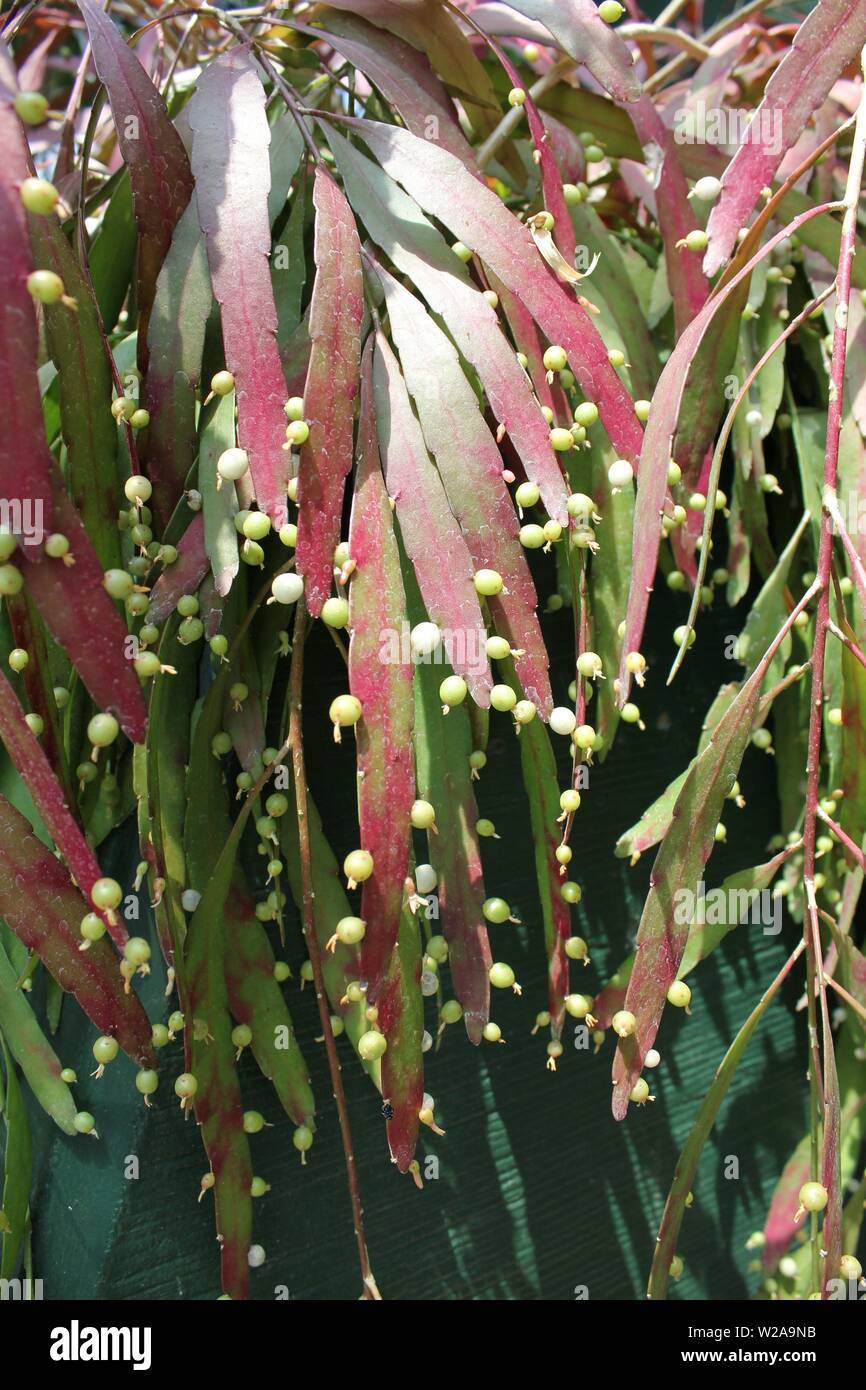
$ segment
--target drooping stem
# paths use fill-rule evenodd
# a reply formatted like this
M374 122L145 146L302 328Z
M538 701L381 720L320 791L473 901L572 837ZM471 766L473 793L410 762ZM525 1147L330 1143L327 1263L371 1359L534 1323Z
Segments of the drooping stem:
M288 744L291 751L297 816L302 885L302 923L308 954L312 968L314 985L345 1157L349 1190L365 1300L377 1300L381 1298L371 1269L366 1245L357 1172L340 1065L330 1019L330 1012L325 991L320 952L314 924L314 899L304 756L302 742L302 697L304 652L307 622L306 609L302 598L297 604L294 629L290 683Z
M820 1085L820 1075L815 1076L817 1043L816 992L820 999L825 1047L832 1047L826 987L823 973L815 880L815 851L818 817L826 644L830 618L830 584L832 553L832 518L836 497L847 342L848 314L860 192L866 148L866 101L860 98L846 187L839 260L836 278L836 298L824 470L823 499L817 573L819 592L813 655L807 761L807 778L804 832L804 883L807 901L803 927L807 953L807 992L811 1054L810 1079L812 1087L812 1176L817 1179L816 1090L823 1109L825 1141L828 1129L828 1089ZM816 1290L820 1266L816 1222L812 1223L812 1272ZM836 1191L831 1193L831 1202L837 1205L840 1199L837 1173Z
M521 107L512 107L502 118L496 127L477 151L477 161L479 168L483 170L491 161L502 144L508 139L522 119L523 112ZM564 74L572 70L574 66L574 59L565 58L552 65L529 89L529 96L536 101L555 85Z

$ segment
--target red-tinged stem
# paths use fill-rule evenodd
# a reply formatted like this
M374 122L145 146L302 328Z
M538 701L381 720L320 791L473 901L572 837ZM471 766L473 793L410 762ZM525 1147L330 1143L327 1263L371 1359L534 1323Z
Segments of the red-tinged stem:
M320 951L314 925L314 899L307 802L307 793L302 738L302 696L304 651L307 623L306 607L302 598L297 604L293 638L289 699L289 725L288 742L292 756L294 788L297 808L303 899L302 918L305 940L313 972L313 979L344 1150L354 1227L361 1271L364 1301L381 1299L370 1266L364 1232L363 1217L356 1165L341 1073L325 990Z
M589 613L586 574L586 559L584 554L581 560L581 567L575 595L575 631L576 655L578 656L587 649L589 629ZM586 714L586 695L584 678L577 671L576 676L576 697L575 708L576 726L580 727L584 723ZM576 790L578 778L578 770L582 760L581 751L575 746L572 765L571 787ZM566 845L570 837L575 813L569 812L564 823L561 844Z
M823 499L823 507L832 523L832 527L826 527L829 537L835 531L839 536L852 567L854 581L862 606L866 612L866 570L845 525L835 492L835 478L831 489L825 484ZM836 373L836 340L838 325L834 331L833 374L831 380L831 389L830 412L834 406L833 392ZM836 453L838 458L838 428L837 426ZM849 254L849 289L850 281L851 258ZM828 431L831 417L828 411ZM841 408L841 386L840 389L840 410ZM844 359L841 367L844 373Z
M208 4L201 4L200 13L214 18L244 44L252 44L258 63L280 93L297 126L311 157L316 165L323 165L321 155L310 130L301 112L300 104L292 90L280 75L263 46L252 36L246 33L243 28L232 15Z
M69 168L74 162L74 134L76 121L92 56L91 46L88 41L84 49L66 107L58 141L58 153L52 180L56 183L63 174L69 172ZM78 195L83 202L85 195L83 181Z
M817 816L830 828L832 832L857 860L861 868L866 869L866 855L846 833L831 817L827 815L819 805L817 809Z
M711 551L710 537L715 513L715 497L725 450L741 404L747 397L753 383L763 368L779 348L830 295L833 291L832 283L824 292L805 306L768 348L748 374L729 410L714 448L707 485L707 501L700 558L686 628L693 631ZM665 684L670 685L681 666L688 648L688 635L680 646Z
M831 976L824 974L825 983L831 987L848 1005L853 1010L859 1015L861 1019L866 1020L866 1009L841 985Z
M828 623L828 631L840 640L857 660L866 668L866 655L856 643L849 637L831 620Z
M500 147L512 134L523 118L523 110L519 107L509 109L484 143L477 149L477 159L478 167L483 170L494 157ZM563 76L574 68L574 60L567 57L552 65L528 90L528 96L536 101L555 85Z
M815 885L815 846L818 815L826 638L830 617L830 584L832 553L832 531L829 520L838 520L836 494L847 344L848 315L860 193L866 147L866 100L860 98L846 187L838 269L836 277L836 299L824 471L823 504L816 583L820 586L813 657L807 761L807 779L804 833L804 882L808 906L803 925L807 951L807 997L814 1072L817 1065L817 1024L815 1004L816 986L820 998L825 1045L830 1042L829 1013L822 957ZM817 1115L813 1104L812 1121L812 1176L818 1179ZM812 1224L812 1278L821 1273L816 1220ZM825 1136L829 1128L826 1095L821 1098ZM820 1072L815 1072L813 1093L820 1088ZM832 1200L840 1200L837 1191Z

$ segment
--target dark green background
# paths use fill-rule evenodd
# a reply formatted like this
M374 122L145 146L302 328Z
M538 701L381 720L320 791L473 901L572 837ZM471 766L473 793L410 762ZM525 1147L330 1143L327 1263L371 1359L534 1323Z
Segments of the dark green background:
M491 928L495 955L513 962L524 988L523 1000L497 994L493 1004L509 1045L471 1048L460 1025L448 1029L440 1051L427 1057L427 1079L446 1138L424 1135L419 1155L437 1155L441 1174L420 1192L389 1163L378 1097L340 1041L373 1269L387 1299L571 1299L582 1284L592 1299L642 1298L658 1222L677 1153L723 1052L799 933L788 919L778 939L743 925L694 976L693 1016L666 1016L659 1041L664 1063L655 1074L656 1101L617 1126L609 1113L611 1041L597 1057L569 1045L555 1076L545 1070L544 1041L529 1035L535 1012L545 1004L545 961L527 812L507 719L497 716L478 801L504 838L483 843L488 888L509 898L524 926ZM212 1200L196 1201L206 1163L193 1120L182 1120L169 1082L182 1067L180 1043L161 1053L163 1083L150 1113L132 1087L133 1065L121 1057L99 1082L89 1079L94 1031L72 1003L65 1004L57 1050L82 1078L76 1094L96 1114L102 1140L68 1139L34 1112L37 1179L33 1203L35 1267L49 1299L213 1299L219 1292ZM595 771L574 831L575 872L585 892L576 916L594 954L585 987L595 992L627 952L638 922L652 854L634 869L613 857L613 842L692 756L702 716L721 682L739 673L722 655L724 637L742 626L742 614L702 618L700 642L671 691L662 687L673 627L684 620L686 604L661 592L654 597L654 635L644 649L656 673L640 701L648 730L623 729L609 759ZM804 1131L805 1017L793 1013L800 985L792 980L750 1045L703 1158L680 1244L686 1271L672 1298L733 1299L748 1297L758 1286L743 1242L762 1222L779 1169ZM289 1002L312 1072L319 1108L317 1139L304 1169L291 1143L291 1126L251 1063L244 1067L245 1099L274 1125L251 1140L255 1170L271 1182L273 1191L255 1205L255 1239L267 1248L268 1262L252 1276L253 1297L266 1300L283 1284L294 1299L355 1299L360 1289L340 1143L312 994L288 985ZM351 760L330 743L324 710L343 683L326 639L317 634L306 706L312 786L336 851L355 843ZM772 759L750 750L741 777L748 808L728 813L729 839L712 857L708 882L760 860L776 825ZM137 856L132 834L116 835L106 868L130 879ZM553 651L570 653L569 618L545 619ZM157 972L142 991L152 1018L165 1016ZM723 0L708 0L707 25L734 8ZM739 1181L722 1176L726 1155L739 1157ZM303 955L295 932L286 953L296 967ZM138 1180L123 1176L128 1154L139 1159ZM563 699L569 675L562 666L556 696Z
M545 1005L545 961L527 812L507 719L495 715L488 766L479 785L480 810L494 819L503 839L483 842L487 889L506 895L524 925L492 928L494 956L512 962L525 991L522 1000L495 991L494 1007L508 1046L470 1047L461 1024L448 1029L438 1053L428 1055L427 1079L446 1138L424 1134L419 1154L439 1157L440 1175L420 1192L389 1163L378 1097L340 1040L372 1262L382 1293L389 1299L572 1299L576 1285L587 1285L590 1299L642 1298L657 1225L678 1150L726 1046L797 937L788 918L779 939L744 924L695 975L692 1018L668 1011L658 1043L664 1062L654 1076L657 1099L618 1126L609 1115L611 1041L598 1056L572 1048L570 1028L557 1074L546 1072L544 1040L529 1034L536 1011ZM78 1102L96 1114L101 1142L68 1138L34 1115L41 1166L33 1201L36 1267L48 1298L214 1298L219 1291L212 1199L196 1200L206 1164L193 1121L181 1118L170 1082L183 1065L179 1043L161 1053L163 1083L150 1114L133 1088L133 1065L122 1056L99 1082L88 1078L93 1030L74 1005L65 1004L58 1051L79 1072ZM595 992L628 951L640 914L652 854L633 869L612 855L615 838L689 760L705 710L719 685L739 673L722 655L725 635L741 626L718 602L673 689L663 688L672 627L684 618L685 601L661 590L654 601L655 633L644 648L655 674L641 698L647 732L624 727L608 760L595 770L575 826L573 869L585 892L575 916L594 954L584 986ZM743 1299L757 1288L743 1242L762 1223L778 1171L804 1130L804 1016L792 1013L799 987L796 981L768 1015L746 1054L705 1154L680 1243L687 1270L672 1297ZM319 1110L317 1138L304 1169L291 1143L291 1126L252 1063L244 1069L246 1105L261 1109L273 1126L251 1140L255 1170L272 1184L272 1192L256 1203L254 1239L266 1248L268 1262L252 1276L253 1297L271 1299L280 1284L296 1299L355 1299L360 1290L341 1148L312 995L289 982L288 999L312 1072ZM331 742L325 710L342 681L328 638L314 634L305 708L311 783L339 855L354 843L351 756ZM707 882L760 859L775 825L772 758L750 749L741 780L749 805L726 814L730 840L713 855ZM570 652L569 614L544 619L552 651ZM154 976L143 991L152 1018L164 1017L160 983ZM138 856L121 833L113 848L116 873ZM724 1157L739 1157L739 1181L723 1178ZM125 1157L139 1157L139 1179L124 1178ZM289 960L300 963L298 934L290 932ZM563 699L568 674L559 670L555 694ZM574 964L574 987L584 987L583 967Z

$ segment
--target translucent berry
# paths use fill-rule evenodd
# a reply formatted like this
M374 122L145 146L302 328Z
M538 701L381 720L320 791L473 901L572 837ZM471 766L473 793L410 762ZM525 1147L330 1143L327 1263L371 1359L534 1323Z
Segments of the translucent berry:
M430 802L423 800L416 800L411 809L410 817L413 827L420 830L430 829L435 823L435 810Z
M52 305L61 300L65 293L64 283L60 276L50 270L35 270L28 275L26 283L28 291L33 299L45 305Z
M363 1061L372 1062L382 1057L387 1048L387 1040L383 1034L374 1030L370 1030L361 1035L357 1044L357 1051Z
M502 577L497 571L489 569L481 569L474 575L474 585L477 592L481 595L487 597L494 596L500 593L504 587Z

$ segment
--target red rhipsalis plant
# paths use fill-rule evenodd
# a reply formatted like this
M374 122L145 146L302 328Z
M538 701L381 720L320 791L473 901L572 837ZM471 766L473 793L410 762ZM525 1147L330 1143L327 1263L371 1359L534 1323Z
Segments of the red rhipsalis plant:
M342 1068L358 1064L369 1078L393 1166L423 1190L418 1135L448 1150L424 1064L450 1031L476 1047L539 1034L539 1085L572 1086L571 1033L613 1057L613 1123L651 1123L651 1078L677 1046L669 1016L702 1004L693 973L758 902L783 915L781 952L719 1067L682 1150L648 1263L653 1300L684 1270L678 1247L702 1153L752 1032L800 969L809 1066L806 1133L784 1168L755 1248L758 1297L832 1299L859 1286L866 962L857 910L866 873L866 276L862 207L866 5L818 0L799 25L777 24L761 2L702 30L676 0L655 21L609 0L513 0L493 6L435 0L352 0L232 9L79 2L12 5L0 31L0 732L0 1010L6 1127L0 1278L12 1278L24 1257L33 1169L22 1080L72 1144L113 1123L102 1077L125 1051L144 1107L170 1103L206 1156L199 1197L214 1202L223 1298L243 1299L267 1253L254 1237L270 1187L252 1162L264 1115L244 1106L248 1050L293 1127L294 1162L275 1177L300 1201L315 1157L316 1106L306 1059L323 1043L345 1161L362 1299L388 1295L388 1270L372 1271ZM679 603L669 684L726 620L731 674L694 721L694 756L629 829L605 793L605 761L616 743L637 750L665 669L655 626ZM581 823L594 803L621 858L657 850L640 919L622 904L633 949L623 962L586 885ZM705 875L763 755L775 754L779 813L756 852L712 889L723 909L705 913ZM490 876L490 842L518 837L486 790L492 759L522 785L536 888L519 918ZM65 991L93 1024L95 1072L79 1079L51 1042ZM353 789L336 829L322 825L333 766ZM540 996L510 963L530 943L547 966ZM112 833L136 845L127 882L105 871ZM304 983L316 994L315 1031L292 1021ZM165 995L146 1012L140 990L153 970ZM34 973L45 972L44 1008L29 997Z

